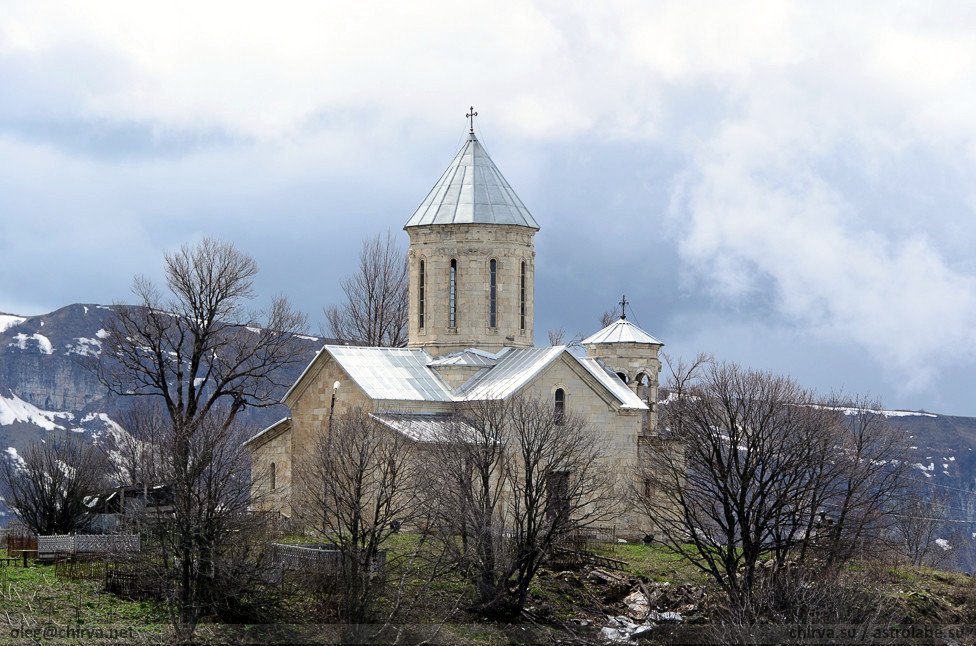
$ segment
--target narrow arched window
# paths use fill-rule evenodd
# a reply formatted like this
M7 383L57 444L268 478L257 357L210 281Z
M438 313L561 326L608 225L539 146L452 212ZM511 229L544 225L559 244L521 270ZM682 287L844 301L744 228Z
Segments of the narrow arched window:
M453 258L450 262L449 291L449 328L457 328L457 285L458 273L457 260Z
M489 265L489 327L493 328L497 327L497 263L495 259L491 259Z
M425 328L425 291L426 287L425 282L426 277L425 266L425 261L421 260L419 264L418 304L418 324L420 329Z
M273 461L270 465L270 489L275 491L276 487L276 465Z
M565 392L561 387L555 390L554 399L554 421L556 425L562 425L565 419Z
M520 295L519 300L520 322L520 330L524 332L526 327L526 263L522 260L520 268Z

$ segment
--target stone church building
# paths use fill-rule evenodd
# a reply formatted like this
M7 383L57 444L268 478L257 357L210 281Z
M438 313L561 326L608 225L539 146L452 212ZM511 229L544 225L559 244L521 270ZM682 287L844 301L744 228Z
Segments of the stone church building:
M366 410L381 424L420 443L436 437L459 402L503 399L522 394L550 402L556 410L570 410L586 418L591 431L605 436L611 455L607 467L623 475L638 457L638 445L655 435L660 341L622 317L584 340L580 346L534 346L534 238L540 227L471 131L462 147L404 227L409 237L409 342L405 349L325 345L282 399L292 413L248 440L259 508L292 516L293 467L304 446L312 446L313 438L327 430L331 417L358 407Z

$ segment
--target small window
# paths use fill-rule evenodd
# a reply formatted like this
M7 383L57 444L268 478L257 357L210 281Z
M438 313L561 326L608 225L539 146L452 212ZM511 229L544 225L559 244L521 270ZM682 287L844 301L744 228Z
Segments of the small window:
M276 465L273 461L270 465L270 489L275 491L276 487Z
M616 372L617 375L625 384L628 383L627 375L625 373L621 372Z
M458 273L457 260L453 258L450 262L449 291L449 328L457 328L457 283Z
M556 425L562 425L565 420L565 392L561 387L555 390L554 399L554 421Z
M489 265L489 327L493 328L497 327L497 263L495 259L491 259Z
M520 291L519 304L520 320L520 330L524 332L526 328L526 263L522 260L520 267Z
M418 324L420 329L424 329L425 325L425 291L426 287L425 282L426 275L425 266L425 261L421 260L419 264L418 306Z

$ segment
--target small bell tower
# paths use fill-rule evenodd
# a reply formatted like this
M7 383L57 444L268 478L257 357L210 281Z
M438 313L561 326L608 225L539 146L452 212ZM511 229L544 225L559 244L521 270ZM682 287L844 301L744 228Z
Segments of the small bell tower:
M657 409L660 365L659 350L664 344L626 319L627 300L624 296L620 303L621 309L620 318L601 330L582 341L588 357L600 360L602 364L620 377L648 406L649 410L642 432L646 434L655 434L657 427Z

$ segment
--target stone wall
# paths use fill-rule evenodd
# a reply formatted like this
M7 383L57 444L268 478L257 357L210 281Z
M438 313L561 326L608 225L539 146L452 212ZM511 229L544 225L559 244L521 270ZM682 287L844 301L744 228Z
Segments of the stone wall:
M648 403L650 409L647 414L648 418L646 432L654 434L657 429L657 407L661 366L658 355L660 347L655 345L631 343L598 343L600 344L586 344L587 356L599 359L614 372L624 374L629 387ZM647 375L649 382L649 391L646 397L639 391L639 380L640 375Z
M292 515L290 495L291 497L293 466L293 431L291 422L286 421L249 447L252 455L251 475L251 509L258 511L277 511L288 517ZM274 464L274 477L272 482L272 464Z
M564 360L557 360L543 371L525 390L524 395L537 398L545 402L553 402L556 388L563 388L566 394L566 411L585 417L589 427L605 444L606 455L605 467L616 476L618 494L624 495L633 482L637 454L637 444L644 412L620 409L613 398L609 401L598 394L589 384L584 382L579 372ZM617 535L631 538L643 536L645 524L637 513L627 512L624 504L614 521L605 524L614 528Z
M473 347L496 351L504 347L529 347L533 346L534 314L534 252L532 239L536 231L525 227L506 225L456 224L413 227L407 229L410 236L409 264L410 284L409 347L425 347L434 356ZM458 262L456 312L456 328L449 327L450 263L453 258ZM496 259L496 327L489 326L489 268L491 259ZM419 324L419 285L421 260L425 263L424 327ZM526 266L525 327L521 326L520 274L522 261Z

